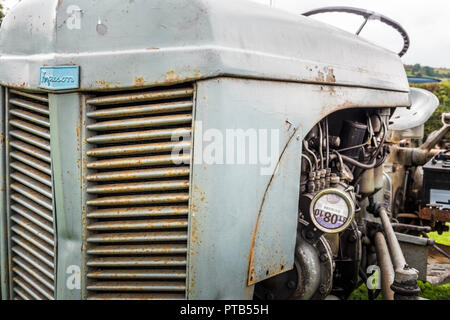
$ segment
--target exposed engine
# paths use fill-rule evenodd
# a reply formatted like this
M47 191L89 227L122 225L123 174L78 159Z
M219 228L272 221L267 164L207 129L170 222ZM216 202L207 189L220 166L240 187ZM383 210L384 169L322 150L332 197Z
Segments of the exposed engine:
M334 298L345 299L361 282L367 280L366 267L376 263L375 247L372 245L374 233L369 230L377 226L365 219L367 204L374 205L373 195L384 187L383 164L389 152L385 144L391 109L355 109L340 111L329 116L321 121L308 133L303 142L301 185L299 208L299 219L294 269L258 284L255 290L255 296L260 299L327 299Z

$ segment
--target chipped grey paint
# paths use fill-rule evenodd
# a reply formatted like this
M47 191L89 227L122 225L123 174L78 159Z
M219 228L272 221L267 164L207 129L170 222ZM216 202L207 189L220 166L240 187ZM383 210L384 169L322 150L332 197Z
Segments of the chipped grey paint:
M202 120L206 129L248 128L281 129L280 143L284 148L296 129L301 139L321 119L333 112L349 108L397 107L410 105L408 84L401 60L393 53L369 43L353 35L310 19L241 0L220 1L206 0L137 0L128 2L120 0L76 1L80 9L80 28L69 28L68 8L73 2L68 0L28 0L20 3L7 16L0 31L0 83L7 86L38 90L39 68L44 65L79 65L81 70L80 90L111 90L136 89L198 80L194 112L196 120ZM250 265L254 267L256 281L292 267L297 208L301 148L295 135L274 176L260 176L258 166L194 165L191 175L188 299L247 299L253 296L253 286L249 284ZM52 153L55 163L55 186L58 239L57 298L78 298L81 294L65 290L65 271L69 264L83 265L81 214L87 195L80 183L86 168L76 161L83 158L85 147L73 131L78 125L83 137L87 126L80 124L79 102L77 94L59 94L51 96L52 122ZM199 141L194 135L194 153ZM293 125L286 127L286 119ZM280 212L286 216L278 220ZM269 265L269 275L264 274ZM297 153L299 162L294 161Z
M237 0L222 1L208 0L138 0L132 1L112 0L102 1L80 0L75 2L81 11L79 15L79 28L71 23L72 15L68 9L74 2L70 0L29 0L18 3L4 19L0 33L0 80L2 84L33 89L38 88L39 67L45 65L79 65L81 69L81 90L102 90L167 85L187 81L214 77L222 75L280 80L298 82L335 84L376 88L407 92L409 88L402 62L395 53L376 46L354 35L306 17L266 7L249 1Z
M81 289L68 288L67 280L70 275L66 273L70 266L82 267L81 251L82 239L82 228L81 187L82 182L81 167L81 140L80 129L81 125L80 108L80 94L69 94L65 95L49 95L51 130L51 146L53 180L55 198L54 202L56 217L57 245L56 276L56 298L60 300L76 300L81 298Z
M244 165L196 164L197 151L201 146L201 136L194 132L194 159L192 178L189 256L188 299L251 299L254 285L248 285L250 260L253 253L255 280L260 281L272 275L291 268L293 264L298 209L301 144L292 144L288 149L286 161L282 161L279 175L268 188L272 176L261 176L258 165ZM396 106L406 106L409 102L408 94L356 88L324 86L266 81L220 78L197 83L195 121L203 121L203 132L211 127L225 133L225 129L280 129L280 149L285 147L293 128L299 128L299 140L303 140L305 134L320 120L332 112L353 107L364 108ZM293 161L296 154L299 161ZM256 238L253 242L256 229Z

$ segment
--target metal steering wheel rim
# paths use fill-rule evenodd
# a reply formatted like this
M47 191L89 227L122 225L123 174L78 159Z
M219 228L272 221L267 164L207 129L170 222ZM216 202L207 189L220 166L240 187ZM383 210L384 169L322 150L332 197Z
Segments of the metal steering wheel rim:
M398 55L401 57L408 51L410 44L410 39L406 31L400 24L393 20L381 14L368 10L359 8L343 6L330 6L316 9L303 13L304 16L310 16L322 13L336 12L356 14L357 15L363 16L366 20L359 30L358 34L365 25L368 20L378 20L388 25L396 30L402 36L404 43L403 48Z

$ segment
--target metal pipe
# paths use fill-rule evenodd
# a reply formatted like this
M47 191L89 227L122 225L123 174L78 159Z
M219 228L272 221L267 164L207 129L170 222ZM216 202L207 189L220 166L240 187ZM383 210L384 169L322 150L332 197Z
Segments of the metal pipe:
M356 35L359 35L367 23L370 17L368 17L370 16L366 17L364 22L363 23L359 28L356 33Z
M391 259L387 245L384 235L379 231L375 236L375 244L377 259L380 268L381 274L381 288L382 292L383 300L394 300L394 293L390 287L393 281L394 277L394 271Z
M415 231L426 232L431 232L431 227L425 226L419 226L407 224L397 223L393 223L391 224L393 228L402 228Z
M393 259L394 270L400 269L404 269L407 265L407 264L402 251L399 243L397 239L394 231L385 208L381 207L378 211L386 236L387 242L390 250L392 261Z
M378 118L379 118L383 128L383 137L381 140L380 144L379 144L375 153L372 158L376 160L377 157L380 153L386 140L388 133L388 128L385 122L379 114L377 114ZM380 134L381 136L381 133Z
M340 156L344 161L349 163L353 165L362 169L367 169L365 170L371 169L375 167L377 163L376 159L370 164L364 164L351 158L344 155L340 154Z
M317 170L319 166L319 165L317 156L310 150L308 146L308 143L305 139L304 142L304 148L307 152L313 156L316 168Z
M435 244L433 244L433 248L443 255L448 259L450 259L450 257L445 251L440 248Z
M319 133L319 141L320 139L319 146L319 151L320 159L321 169L324 169L324 165L323 148L323 132L321 123L319 121L318 125Z
M394 268L394 281L390 288L394 291L394 300L417 300L420 289L417 284L418 276L418 271L408 266L395 233L391 224L386 210L384 207L380 207L377 211L381 219L389 249Z
M326 168L329 168L330 154L329 143L330 145L329 136L329 127L328 118L326 118L325 121L326 140Z
M313 171L314 170L313 167L311 160L305 155L303 153L302 156L301 154L302 158L306 159L306 160L308 163L310 171Z

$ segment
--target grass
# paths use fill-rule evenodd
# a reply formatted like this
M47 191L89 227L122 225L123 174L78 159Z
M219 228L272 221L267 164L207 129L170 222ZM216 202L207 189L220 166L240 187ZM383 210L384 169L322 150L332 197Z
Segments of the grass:
M429 233L428 236L433 239L434 239L436 243L448 246L450 246L450 231L446 232L445 232L441 235L440 235L436 232ZM447 223L448 226L450 226L450 223Z
M439 83L423 84L411 84L411 86L428 90L434 94L439 98L440 104L434 113L430 118L425 125L425 139L432 131L439 130L442 126L441 117L442 113L450 113L450 81L443 81ZM450 133L445 137L450 140Z
M433 286L429 283L424 283L419 280L419 286L421 290L420 297L425 298L431 300L450 300L450 283L438 286ZM358 288L350 295L349 300L368 300L368 290L365 284L363 284ZM438 243L444 245L450 246L450 230L440 235L436 232L429 233L428 236L433 239ZM381 293L376 300L382 300ZM446 224L450 226L450 222Z
M450 113L450 81L447 79L439 83L425 84L411 85L411 86L425 89L430 91L436 95L439 98L440 104L438 108L425 125L425 138L433 131L438 130L442 127L441 118L442 113ZM419 286L421 290L420 297L432 300L450 300L450 283L438 286L433 286L429 283L424 283L419 280ZM363 284L350 295L349 300L368 300L368 290L365 284ZM450 246L450 231L439 235L437 232L429 233L428 236L440 244ZM381 293L376 300L382 300ZM446 138L450 139L450 133Z
M438 286L433 286L429 283L424 283L419 280L419 286L421 290L420 297L431 300L450 300L450 283ZM352 293L348 300L368 300L368 290L365 284L363 284L357 289ZM381 293L376 300L382 300Z

